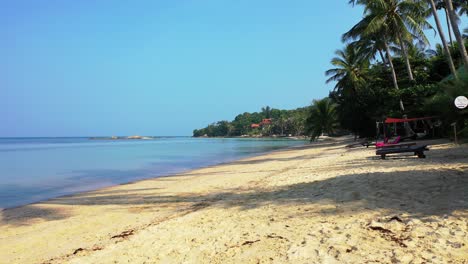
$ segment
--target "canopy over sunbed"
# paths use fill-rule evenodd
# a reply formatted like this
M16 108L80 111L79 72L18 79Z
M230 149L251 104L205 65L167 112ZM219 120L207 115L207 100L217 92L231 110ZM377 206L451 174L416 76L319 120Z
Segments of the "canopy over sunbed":
M408 118L404 119L398 118L386 118L385 121L386 124L393 123L401 123L413 121L422 120L426 120L436 118L434 117L423 117L419 118Z

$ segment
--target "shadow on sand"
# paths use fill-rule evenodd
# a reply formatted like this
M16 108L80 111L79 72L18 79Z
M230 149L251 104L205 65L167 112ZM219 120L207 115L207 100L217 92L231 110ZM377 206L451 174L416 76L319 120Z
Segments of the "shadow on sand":
M432 216L450 215L455 211L468 210L468 167L463 167L459 169L416 170L354 174L350 174L328 179L285 186L274 189L236 189L226 190L208 195L199 195L187 192L179 195L156 195L151 189L143 190L109 191L103 190L91 193L84 193L50 200L42 203L48 205L122 205L156 207L165 205L190 204L199 209L210 206L222 208L230 208L234 207L240 210L248 210L267 205L284 205L299 206L319 204L324 205L330 205L341 208L339 212L326 210L314 212L325 214L333 213L340 214L349 214L370 209L386 209L391 214L405 213L412 217L422 219ZM41 218L45 220L55 220L69 217L68 213L58 209L49 209L34 205L30 205L20 208L7 209L1 212L2 222L14 225L21 225L31 218Z

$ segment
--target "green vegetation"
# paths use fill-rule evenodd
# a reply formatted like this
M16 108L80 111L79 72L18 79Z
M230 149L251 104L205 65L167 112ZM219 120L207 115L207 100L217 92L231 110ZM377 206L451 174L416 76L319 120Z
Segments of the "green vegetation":
M270 136L274 135L283 136L289 135L298 136L304 135L305 127L305 121L307 117L308 108L306 107L293 110L281 110L268 107L263 107L261 112L245 113L237 115L234 120L230 122L226 121L220 121L209 125L202 129L197 129L193 131L193 136L197 137L201 136L218 137L251 136ZM261 125L263 119L271 119L271 123L267 124L262 124ZM260 127L252 127L252 124L261 124Z
M307 133L311 138L312 141L325 133L329 135L334 135L336 130L338 126L337 119L336 105L329 98L325 98L321 100L314 100L313 104L309 109L309 114L306 123Z
M437 116L442 124L438 136L450 136L452 130L450 125L456 123L461 135L468 136L468 110L459 110L454 105L454 99L461 95L468 96L468 64L467 45L468 29L464 29L463 35L458 26L459 16L466 16L468 12L467 0L350 0L349 4L364 6L363 19L342 35L345 48L337 51L331 61L332 68L326 71L327 81L337 83L327 98L313 101L311 106L289 111L265 108L260 113L245 113L236 117L232 122L222 121L212 124L205 128L194 131L194 136L287 135L306 135L314 139L324 133L332 135L337 131L349 131L360 137L371 137L376 135L375 122L381 121L386 117L412 117ZM428 41L424 33L428 28L439 34L442 44L435 45L435 49L428 49ZM449 31L448 42L442 30L437 10L444 9ZM272 117L272 123L258 128L250 126ZM437 28L432 27L427 21L433 15Z
M466 14L467 10L466 1L401 0L350 0L350 4L364 5L363 19L343 34L342 38L345 44L345 49L336 52L337 56L330 61L335 68L326 71L326 75L331 77L327 81L336 81L336 86L329 96L335 104L338 118L341 128L349 130L362 137L375 136L375 121L381 121L385 116L400 117L406 115L410 117L438 116L444 125L440 135L446 136L450 131L450 124L456 121L460 129L467 127L467 112L456 109L453 103L456 96L463 95L468 96L468 80L467 76L468 64L466 53L467 41L457 37L457 42L446 43L445 37L441 35L442 45L437 45L435 50L427 49L428 42L423 30L433 28L427 21L430 16L437 16L436 9L446 9L449 21L453 17ZM451 30L456 36L460 34L457 23L452 23ZM441 26L437 24L437 30L442 30Z

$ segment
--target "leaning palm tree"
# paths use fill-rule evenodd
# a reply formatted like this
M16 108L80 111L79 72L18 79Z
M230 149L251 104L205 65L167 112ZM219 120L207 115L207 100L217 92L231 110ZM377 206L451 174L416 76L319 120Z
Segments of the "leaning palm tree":
M372 16L365 16L363 19L347 32L343 35L342 40L345 41L354 40L358 39L354 43L360 47L365 46L368 48L360 48L361 51L367 52L366 56L372 57L376 51L380 53L383 58L382 51L386 51L385 52L387 59L386 61L389 65L392 77L393 84L395 89L399 91L399 87L396 73L391 54L391 49L390 42L387 31L388 31L387 27L383 26L379 30L372 33L369 33L367 29L369 25L373 18ZM400 97L399 103L401 111L405 110L403 102Z
M443 31L437 12L437 8L435 3L434 0L428 0L429 4L430 4L433 16L436 23L437 29L445 52L445 56L449 65L450 70L452 73L455 79L458 79L457 71L454 64L450 51L450 50L446 41L444 32Z
M455 36L459 45L458 45L461 57L466 70L468 73L468 55L465 47L463 38L458 27L457 20L458 16L455 12L453 5L452 0L444 0L449 16L452 28Z
M334 53L338 55L332 59L331 63L335 68L330 69L325 72L326 76L329 76L326 82L328 83L336 81L335 90L341 93L350 94L354 94L366 81L367 72L369 68L369 60L359 49L356 45L349 44L342 50L338 50Z
M407 51L407 45L415 40L419 41L423 44L427 44L428 41L424 33L425 29L432 28L426 19L429 13L429 9L427 9L425 5L418 1L406 0L351 0L350 3L355 4L361 4L365 6L364 15L364 20L368 23L363 32L364 36L378 32L385 32L387 39L390 39L400 46L407 69L410 81L414 81L412 70Z
M309 114L306 120L306 128L308 135L311 137L311 141L313 141L324 133L331 135L333 135L338 124L337 119L337 114L335 105L332 102L330 98L326 98L319 100L314 100L312 106L310 107Z

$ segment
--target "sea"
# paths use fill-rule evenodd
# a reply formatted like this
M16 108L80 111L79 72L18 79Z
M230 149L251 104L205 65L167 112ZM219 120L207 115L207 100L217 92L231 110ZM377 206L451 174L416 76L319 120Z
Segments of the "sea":
M172 175L194 169L223 163L276 150L305 144L307 141L286 139L248 138L202 138L180 137L156 137L146 140L95 140L85 137L68 137L64 138L0 138L0 209L15 207L57 197L150 178Z

